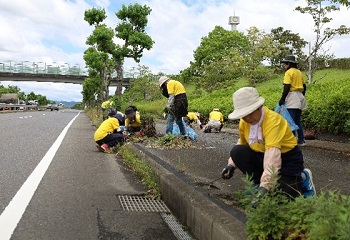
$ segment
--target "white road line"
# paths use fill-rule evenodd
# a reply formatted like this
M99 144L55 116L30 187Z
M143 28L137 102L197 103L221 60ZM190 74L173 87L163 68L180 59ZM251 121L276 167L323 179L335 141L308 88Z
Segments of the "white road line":
M80 111L68 124L63 130L37 166L28 178L21 187L0 216L0 232L1 240L9 240L14 231L22 217L36 190L41 181L45 174L55 155L63 140L69 128L77 117L80 115Z

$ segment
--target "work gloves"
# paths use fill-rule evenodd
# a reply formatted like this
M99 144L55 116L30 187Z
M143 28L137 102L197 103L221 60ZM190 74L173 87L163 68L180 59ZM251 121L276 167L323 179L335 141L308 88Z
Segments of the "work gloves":
M235 168L234 166L230 165L229 165L223 169L221 173L222 178L225 179L229 179L233 176Z
M258 192L256 196L252 201L251 204L252 208L256 208L258 205L260 201L260 200L268 191L267 189L263 187L259 187Z

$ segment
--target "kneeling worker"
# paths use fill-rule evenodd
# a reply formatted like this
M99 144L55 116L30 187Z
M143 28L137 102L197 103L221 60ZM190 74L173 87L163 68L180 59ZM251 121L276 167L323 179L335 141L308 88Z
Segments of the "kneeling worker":
M126 108L125 113L125 123L126 131L130 132L131 133L139 132L141 129L141 119L140 115L135 106L130 106Z
M123 133L120 132L120 125L119 120L115 117L109 117L108 119L104 120L95 132L94 135L94 139L100 151L106 152L110 153L110 147L113 147L118 143L124 142L124 137Z

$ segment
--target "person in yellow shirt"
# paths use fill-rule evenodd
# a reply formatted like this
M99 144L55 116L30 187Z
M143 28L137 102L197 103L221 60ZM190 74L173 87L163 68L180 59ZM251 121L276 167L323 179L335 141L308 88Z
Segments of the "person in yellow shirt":
M120 125L119 120L115 117L111 116L102 122L100 126L97 129L94 134L94 141L97 143L97 147L102 151L110 153L110 148L116 145L116 144L124 141L124 136L120 129Z
M140 115L135 106L130 106L126 108L125 113L125 125L126 129L125 130L131 133L140 132L141 128L141 119Z
M187 137L186 128L182 118L188 114L188 102L185 88L181 82L174 80L172 80L165 76L161 76L159 79L159 86L162 92L163 96L167 97L168 101L166 105L166 110L168 114L166 127L165 134L172 134L173 127L174 121L179 127L179 129L182 136Z
M200 118L200 113L196 112L188 112L187 116L183 118L185 119L184 120L188 126L191 126L192 123L195 122L197 123L201 130L202 128L202 124L199 118Z
M305 197L310 196L315 194L315 189L313 184L311 171L304 168L304 161L301 149L298 147L296 139L291 130L286 120L279 114L263 106L265 99L259 95L256 89L252 87L243 87L233 94L234 111L227 117L233 120L240 119L239 126L239 139L236 145L232 149L228 161L228 165L223 170L221 174L223 179L228 179L232 177L235 169L239 169L245 174L252 176L252 181L258 188L258 196L262 196L275 187L276 187L274 180L278 175L278 187L289 196L293 198L303 195ZM273 177L274 172L277 175Z
M102 112L102 114L103 120L107 119L108 115L107 117L106 111L107 112L106 110L108 110L114 106L114 102L110 99L109 100L102 102L101 106Z
M287 55L284 59L280 61L283 65L285 72L283 82L283 92L279 102L280 107L284 103L295 124L299 127L295 132L294 130L294 135L297 135L298 143L299 146L305 146L305 140L301 120L302 110L304 110L307 106L305 98L306 86L302 72L298 68L296 58L292 55Z
M224 118L223 114L220 112L219 108L214 108L212 112L210 112L209 116L209 120L208 122L204 128L204 132L206 133L210 133L213 129L217 131L218 132L220 132L223 126Z

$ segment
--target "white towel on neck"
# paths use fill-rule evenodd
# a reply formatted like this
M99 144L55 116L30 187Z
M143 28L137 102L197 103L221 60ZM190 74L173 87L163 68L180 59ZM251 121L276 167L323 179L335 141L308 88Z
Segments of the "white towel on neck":
M257 142L261 142L263 141L262 132L261 124L264 118L264 109L262 106L261 111L261 117L258 123L250 126L249 143L250 144Z

